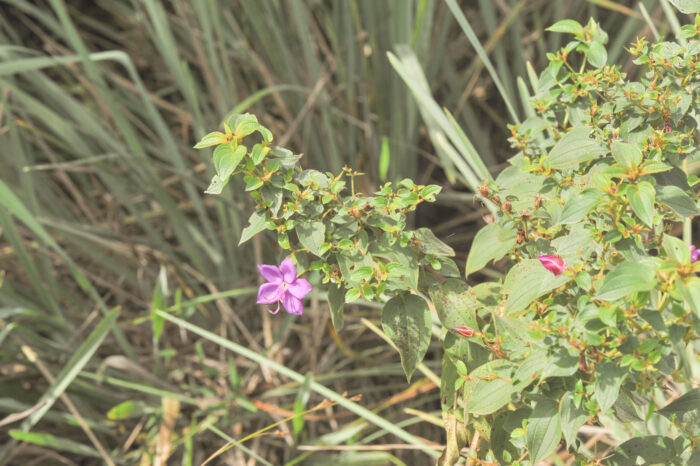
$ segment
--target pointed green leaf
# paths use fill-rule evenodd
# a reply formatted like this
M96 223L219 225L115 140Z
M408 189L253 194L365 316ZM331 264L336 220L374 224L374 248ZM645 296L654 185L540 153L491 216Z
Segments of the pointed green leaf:
M588 50L586 51L586 55L590 64L596 68L601 68L606 65L607 59L607 51L605 47L601 42L597 41L592 41L588 47Z
M495 360L478 367L469 374L469 379L464 386L464 396L467 412L472 414L483 415L491 414L509 403L517 390L510 381L513 367L509 361L503 360Z
M692 276L676 281L676 286L686 302L700 319L700 277Z
M523 261L512 268L507 275L504 284L504 290L508 295L505 310L507 314L512 314L520 311L526 308L535 299L555 289L564 284L572 278L567 275L563 274L556 276L542 265L538 259L530 259Z
M639 148L633 144L616 141L612 145L612 154L615 160L629 168L637 167L641 162L643 156Z
M325 240L325 225L319 221L312 221L314 222L303 223L296 226L297 236L301 244L313 254L321 258L321 246Z
M627 296L632 293L640 291L649 291L656 285L655 272L652 267L646 264L631 262L625 262L618 265L604 277L603 281L598 290L596 298L607 301L612 301Z
M216 195L220 194L227 183L228 183L229 179L223 180L218 175L214 175L209 186L205 191L206 194L211 194Z
M580 222L587 214L593 210L603 196L603 194L600 190L593 188L585 190L579 194L573 196L566 202L557 222L560 225L572 224Z
M526 442L530 456L531 464L537 464L551 454L559 443L561 438L562 433L557 403L555 401L547 399L543 399L538 402L528 420L526 434Z
M223 133L216 131L217 132L212 132L204 136L193 148L198 149L209 147L214 145L223 144L227 142L227 138Z
M465 274L466 276L481 269L492 260L498 260L510 251L516 246L516 236L517 232L511 228L503 228L497 224L489 224L482 228L476 235L472 243L467 260Z
M696 410L700 411L700 388L696 388L690 390L658 411L658 413L670 419L675 415L677 416L681 416L690 411Z
M561 400L559 409L561 429L568 447L571 446L576 438L578 431L588 420L588 415L585 409L581 406L577 407L574 400L574 396L572 392L568 392L563 395Z
M630 186L627 191L631 207L635 214L648 226L652 227L655 213L654 205L655 199L655 188L648 182L641 182L636 185Z
M675 260L680 264L690 265L691 261L691 256L689 248L683 241L668 234L663 235L662 245L667 256Z
M700 0L669 0L675 7L685 14L693 14L700 13Z
M613 466L624 466L640 464L673 464L672 461L676 455L674 443L671 438L659 435L653 435L644 437L634 437L624 442L617 448L613 451L613 455L606 459L606 464ZM639 457L643 459L643 463L638 462Z
M444 327L451 328L465 326L478 330L478 324L476 318L476 311L478 303L475 295L467 284L461 280L455 279L449 279L442 284L431 288L429 292L439 318Z
M242 244L260 232L266 229L267 218L265 214L254 212L249 219L249 225L243 229L239 243L239 245Z
M546 29L548 31L573 34L575 35L582 34L583 28L581 24L574 20L569 19L565 19L557 22L551 26Z
M596 380L595 383L595 398L600 408L600 412L603 414L614 404L618 397L622 382L627 373L627 369L607 361L606 363L598 364L595 369Z
M597 158L606 153L606 148L590 136L592 128L585 126L580 126L572 129L559 140L550 152L547 160L550 166L555 169L571 169L576 167L582 162Z
M343 327L344 323L344 318L343 314L345 301L345 289L341 286L337 286L331 282L328 289L328 301L331 313L331 317L332 323L336 332L340 331Z
M430 311L426 302L423 298L409 293L403 293L394 297L385 304L382 313L382 326L384 331L397 347L400 354L403 369L409 381L417 365L423 358L429 346L431 334L431 324Z
M214 151L214 166L219 177L223 180L227 180L239 164L246 154L246 147L242 145L234 148L233 143L219 145Z
M662 203L672 209L677 215L684 217L688 217L700 214L700 212L692 198L684 191L677 186L669 185L657 186L656 190L658 202Z

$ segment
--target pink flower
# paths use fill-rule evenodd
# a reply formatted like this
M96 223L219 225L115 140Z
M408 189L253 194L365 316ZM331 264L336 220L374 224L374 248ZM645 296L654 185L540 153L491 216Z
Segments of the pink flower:
M538 258L544 267L551 272L556 276L560 275L567 267L566 263L559 257L555 255L540 255Z
M303 311L302 299L312 290L312 287L306 279L301 278L297 278L297 270L291 258L290 256L282 261L279 268L273 265L258 264L258 268L261 274L268 282L261 285L259 289L257 301L258 304L270 304L277 303L277 307L275 311L270 310L271 314L276 314L279 310L280 303L282 303L286 311L291 314L297 315L301 315Z
M473 336L474 332L473 328L467 327L458 327L454 328L451 328L451 331L458 334L462 336L469 337Z
M691 255L691 263L693 263L699 260L700 260L700 250L697 250L695 246L693 245L688 245Z

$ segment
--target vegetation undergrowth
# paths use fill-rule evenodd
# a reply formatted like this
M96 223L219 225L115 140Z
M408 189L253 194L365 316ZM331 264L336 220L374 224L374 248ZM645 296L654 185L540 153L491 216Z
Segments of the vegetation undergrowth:
M539 464L562 445L577 463L636 464L640 457L647 463L686 464L699 460L700 393L695 372L700 328L700 260L694 246L674 237L671 229L699 213L693 188L700 180L682 170L696 153L700 72L698 68L700 15L694 24L683 26L679 42L650 43L640 38L628 49L643 70L641 81L629 81L616 65L607 65L607 35L592 18L585 26L571 19L558 22L549 29L574 38L550 57L550 64L540 76L532 105L537 114L512 127L511 144L518 152L495 180L483 182L478 191L484 202L496 206L495 220L475 236L465 267L468 275L507 255L512 261L504 280L468 286L452 258L454 251L427 228L407 230L406 215L421 203L434 201L441 188L435 185L421 186L406 178L395 186L388 182L370 196L357 191L355 179L360 174L346 166L338 175L298 167L300 156L280 147L271 148L272 133L249 114L232 116L224 124L224 132L208 133L195 148L215 147L213 156L216 173L207 192L219 195L232 176L240 173L257 207L241 236L241 243L266 230L275 231L280 249L290 251L280 267L265 265L260 270L269 282L259 288L258 303L282 303L289 313L299 315L310 284L299 277L292 262L326 286L335 331L342 330L344 306L360 298L382 302L382 328L399 353L408 382L428 350L433 333L432 310L438 316L444 351L440 381L442 413L448 443L437 463L454 465L464 453L468 464ZM613 449L591 452L577 435L583 425L604 426L612 423L629 437Z
M345 164L368 175L357 178L360 192L372 192L385 181L413 177L417 184L439 183L444 188L436 202L407 217L408 224L427 225L456 252L455 260L461 267L474 235L493 210L471 201L482 179L500 171L508 156L506 123L526 119L546 53L565 43L565 35L543 32L543 26L564 18L598 18L610 35L607 58L634 77L638 71L624 48L635 36L680 35L679 19L666 0L619 3L595 0L266 2L1 0L0 9L0 361L0 462L25 464L33 460L64 464L163 463L199 464L225 442L239 440L328 399L339 405L280 425L278 434L256 437L225 452L219 460L242 464L422 464L442 448L438 377L442 342L435 337L407 387L398 355L383 344L379 304L360 300L346 306L343 331L333 333L321 286L305 302L305 319L273 318L254 305L258 263L280 259L269 234L236 247L250 207L242 179L232 181L220 198L203 195L210 167L206 154L191 150L192 143L229 113L254 112L275 134L275 143L305 151L304 166L337 173ZM587 426L581 434L590 450L626 439L626 432L609 427ZM499 261L469 275L470 284L499 277L507 261ZM360 403L346 400L361 393Z

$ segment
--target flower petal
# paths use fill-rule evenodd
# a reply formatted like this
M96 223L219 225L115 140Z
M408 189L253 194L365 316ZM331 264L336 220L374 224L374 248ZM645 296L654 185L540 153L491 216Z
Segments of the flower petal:
M258 264L257 266L261 274L268 282L275 283L282 283L282 274L279 268L273 265L262 264Z
M296 315L301 315L303 311L303 306L302 301L294 296L290 293L285 293L283 299L283 304L288 313Z
M298 299L302 299L312 290L312 286L310 284L306 279L302 278L297 278L295 281L288 284L288 289L290 293Z
M280 304L278 300L277 304L277 308L273 311L272 309L268 309L268 311L269 313L274 315L278 313L280 309Z
M540 255L538 258L544 267L551 272L556 276L560 275L567 267L566 263L559 257L555 255Z
M297 270L295 266L291 257L288 257L282 261L281 266L280 264L280 269L283 279L287 283L292 283L296 278L297 274Z
M691 263L693 263L699 260L700 258L700 250L698 249L693 245L688 245L691 255Z
M279 284L269 283L265 283L260 286L259 289L257 301L258 304L271 304L280 301L282 292L282 288Z

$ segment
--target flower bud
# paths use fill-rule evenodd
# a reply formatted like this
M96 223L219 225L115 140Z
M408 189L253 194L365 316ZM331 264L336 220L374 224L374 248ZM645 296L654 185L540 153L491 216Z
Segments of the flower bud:
M566 263L559 257L555 255L540 255L538 258L544 267L551 272L556 276L560 275L567 267Z
M454 327L456 328L451 328L451 331L462 336L466 337L470 337L474 335L474 331L472 328L468 327Z

